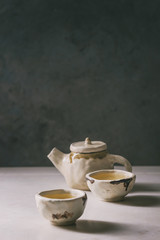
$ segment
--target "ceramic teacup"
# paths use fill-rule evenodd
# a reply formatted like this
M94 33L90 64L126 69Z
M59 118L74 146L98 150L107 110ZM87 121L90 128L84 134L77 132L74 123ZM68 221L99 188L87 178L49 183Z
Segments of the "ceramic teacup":
M104 201L119 201L123 199L132 189L134 185L136 176L133 173L121 170L111 169L113 170L107 170L103 169L105 170L100 170L89 173L86 176L87 184L89 188L94 195L100 199Z
M55 225L67 225L74 224L77 219L83 214L85 208L87 197L86 193L82 191L78 190L54 189L56 190L50 190L41 192L36 194L35 197L37 207L39 211L44 217L50 221Z

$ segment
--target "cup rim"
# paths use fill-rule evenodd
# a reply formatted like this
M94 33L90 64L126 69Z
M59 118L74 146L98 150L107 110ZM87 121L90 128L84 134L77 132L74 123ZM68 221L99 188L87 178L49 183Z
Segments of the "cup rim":
M91 172L90 171L87 175L86 173L86 180L93 180L99 182L105 182L109 183L114 181L114 182L122 180L131 179L135 177L136 175L134 173L123 170L117 169L100 169L102 170L98 170ZM98 173L101 172L120 172L125 174L127 175L126 178L124 174L124 178L113 179L105 180L97 179L91 176L92 175Z
M35 198L38 198L43 200L44 201L49 201L60 202L73 201L77 199L83 198L83 197L87 198L87 196L85 192L81 190L73 189L66 189L60 188L62 189L56 188L58 189L52 189L39 192L35 194ZM57 198L51 198L40 195L43 193L52 192L56 191L55 192L57 191L68 192L72 194L76 194L75 193L78 195L72 198L67 198L63 199Z

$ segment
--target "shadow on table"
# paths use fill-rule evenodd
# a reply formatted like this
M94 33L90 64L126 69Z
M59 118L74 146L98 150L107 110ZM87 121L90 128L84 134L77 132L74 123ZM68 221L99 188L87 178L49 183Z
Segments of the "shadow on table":
M135 183L135 185L132 191L133 192L160 192L160 184L148 183Z
M94 220L77 220L76 224L68 226L58 226L67 230L79 232L88 233L99 233L108 232L106 233L113 232L118 232L125 231L127 227L127 225L125 224L109 222Z
M160 206L160 196L156 196L144 195L135 195L137 196L133 195L133 197L132 195L125 197L126 198L122 201L118 202L115 202L118 204L131 206L144 207Z

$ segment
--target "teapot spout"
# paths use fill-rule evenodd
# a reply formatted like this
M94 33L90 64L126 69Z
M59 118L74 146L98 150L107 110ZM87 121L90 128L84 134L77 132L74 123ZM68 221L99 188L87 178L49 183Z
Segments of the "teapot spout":
M51 152L49 153L47 157L48 157L55 167L63 174L63 160L66 154L65 154L57 149L58 148L53 148Z

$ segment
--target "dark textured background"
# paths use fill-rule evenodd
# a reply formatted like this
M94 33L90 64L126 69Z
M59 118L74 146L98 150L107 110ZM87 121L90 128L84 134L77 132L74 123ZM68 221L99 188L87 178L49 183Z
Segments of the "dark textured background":
M88 135L94 140L102 140L108 143L109 152L120 154L129 159L133 165L160 165L160 113L159 109L160 103L159 93L160 87L160 0L151 1L107 0L44 0L0 0L0 166L44 166L51 165L46 156L55 145L65 152L69 152L69 146L71 142L82 140Z

